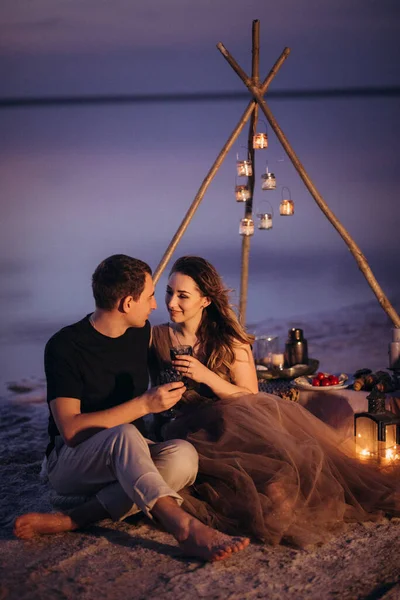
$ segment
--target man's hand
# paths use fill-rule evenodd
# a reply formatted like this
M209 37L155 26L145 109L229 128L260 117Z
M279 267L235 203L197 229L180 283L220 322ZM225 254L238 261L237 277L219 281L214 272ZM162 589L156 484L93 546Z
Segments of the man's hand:
M173 407L181 398L186 389L185 385L181 382L173 382L149 389L144 395L149 413L157 413L165 411Z

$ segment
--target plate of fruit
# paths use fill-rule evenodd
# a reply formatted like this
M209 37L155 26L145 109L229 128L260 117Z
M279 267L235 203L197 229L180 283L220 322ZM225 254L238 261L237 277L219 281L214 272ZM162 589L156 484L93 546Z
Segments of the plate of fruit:
M337 374L326 372L319 372L313 375L298 377L293 381L293 384L300 389L317 391L322 389L325 391L345 389L353 383L353 378L343 373Z

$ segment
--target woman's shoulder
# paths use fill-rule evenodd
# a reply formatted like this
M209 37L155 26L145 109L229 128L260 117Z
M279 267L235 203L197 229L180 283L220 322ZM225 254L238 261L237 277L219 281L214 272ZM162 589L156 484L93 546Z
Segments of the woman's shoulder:
M155 332L159 333L162 332L168 332L169 327L169 323L162 323L164 324L153 325L152 327L152 331Z
M235 355L235 359L238 360L248 360L249 357L252 353L252 349L250 344L245 342L243 342L237 339L235 339L232 344L232 349Z
M151 343L152 346L157 346L161 343L169 340L169 323L165 323L152 326Z

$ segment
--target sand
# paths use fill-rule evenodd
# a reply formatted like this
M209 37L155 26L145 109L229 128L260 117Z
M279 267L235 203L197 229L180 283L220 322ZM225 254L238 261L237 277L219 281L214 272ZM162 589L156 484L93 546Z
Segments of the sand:
M27 389L12 392L0 402L0 460L1 476L0 511L0 600L106 599L119 600L157 598L178 600L202 598L213 599L269 599L273 600L332 599L349 600L400 599L400 519L384 520L380 523L350 524L321 546L300 550L284 546L273 547L253 543L244 551L223 562L206 564L183 557L174 539L142 517L116 524L106 520L84 531L42 537L29 541L14 539L11 527L16 516L28 511L48 511L52 509L49 490L38 478L46 440L47 408L45 404L43 381L24 382ZM317 322L303 321L303 325L314 356L322 357L323 368L342 371L345 364L360 368L370 364L372 368L385 367L390 328L380 310L373 307L363 313L363 327L356 332L351 324L359 313L324 316L317 332ZM266 322L260 326L260 331L284 331L285 325ZM375 351L367 350L366 341L373 339Z

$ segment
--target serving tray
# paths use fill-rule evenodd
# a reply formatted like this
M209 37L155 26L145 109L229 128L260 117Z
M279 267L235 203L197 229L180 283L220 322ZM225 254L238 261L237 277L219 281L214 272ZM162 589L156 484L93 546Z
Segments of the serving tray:
M319 361L315 359L310 358L307 365L299 364L288 368L280 369L273 367L266 368L262 365L256 364L257 374L258 379L270 380L273 379L279 379L292 380L301 376L311 375L317 371L319 366Z

